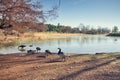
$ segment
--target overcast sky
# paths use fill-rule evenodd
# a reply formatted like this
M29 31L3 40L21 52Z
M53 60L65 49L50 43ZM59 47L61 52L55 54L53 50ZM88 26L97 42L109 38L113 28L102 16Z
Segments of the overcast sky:
M120 27L120 0L61 0L61 4L58 12L59 17L57 19L53 20L50 20L46 23L49 23L57 25L59 22L62 25L69 25L73 27L75 27L79 26L80 23L82 23L86 25L100 26L104 27L108 27L110 28L114 26L115 25ZM42 2L44 9L48 9L56 5L59 5L59 0L42 0Z

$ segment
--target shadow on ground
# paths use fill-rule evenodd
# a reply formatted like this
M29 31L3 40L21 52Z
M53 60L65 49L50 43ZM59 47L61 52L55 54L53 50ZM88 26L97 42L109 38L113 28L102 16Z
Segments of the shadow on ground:
M60 77L56 80L69 80L76 77L81 74L85 72L90 71L94 69L99 68L99 67L107 65L112 62L116 60L117 59L114 59L107 61L101 64L90 67L80 70L77 71L73 73L63 76Z

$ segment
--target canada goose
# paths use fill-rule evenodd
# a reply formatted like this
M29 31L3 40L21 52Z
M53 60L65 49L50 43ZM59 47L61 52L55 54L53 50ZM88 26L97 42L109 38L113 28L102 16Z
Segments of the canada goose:
M51 54L50 50L46 50L44 51L48 54Z
M28 55L29 54L33 54L36 53L36 50L27 50Z
M59 49L58 54L59 55L63 54L64 56L64 54L65 53L61 52L61 48L57 48Z
M40 47L36 47L37 52L41 50L41 48Z
M18 48L19 51L25 51L24 47L26 47L26 45L22 45L24 44L18 46Z
M22 45L24 44L20 45L19 44L18 48L22 48L26 47L26 45Z
M57 48L59 49L58 54L62 59L64 62L66 58L63 52L61 52L61 48Z

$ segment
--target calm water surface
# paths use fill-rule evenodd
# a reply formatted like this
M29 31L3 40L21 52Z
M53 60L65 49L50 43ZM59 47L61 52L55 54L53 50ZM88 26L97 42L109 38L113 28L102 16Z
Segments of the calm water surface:
M42 41L34 42L35 41L31 42L21 43L26 45L28 46L24 49L28 50L31 49L36 49L34 48L39 47L41 48L41 52L43 52L47 49L48 49L53 52L57 52L59 50L56 48L60 47L64 53L83 53L81 54L88 53L104 52L120 52L120 37L107 37L103 35L92 35L88 36L76 36L67 38L63 37L56 37L56 39ZM5 54L10 53L8 54L13 53L19 52L17 48L17 46L10 46L12 47L4 48L0 49L0 54L4 53ZM33 47L29 47L29 45L31 45L32 43Z

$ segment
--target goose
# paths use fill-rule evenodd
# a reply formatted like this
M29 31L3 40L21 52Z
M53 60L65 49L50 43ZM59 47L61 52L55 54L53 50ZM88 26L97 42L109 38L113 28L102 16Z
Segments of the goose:
M45 50L46 53L51 54L51 51L49 50Z
M64 54L61 50L61 48L57 48L59 49L58 54L63 60L64 62L66 59L66 58Z
M36 47L36 51L38 52L42 49L40 47Z
M25 51L24 47L26 47L26 45L22 45L24 44L18 46L18 48L19 51Z
M59 55L65 55L63 54L65 53L61 52L61 48L57 48L59 49L58 54Z
M22 45L24 44L20 45L19 44L18 48L22 48L26 47L26 45Z
M35 54L36 52L36 50L27 50L27 53L30 54Z

